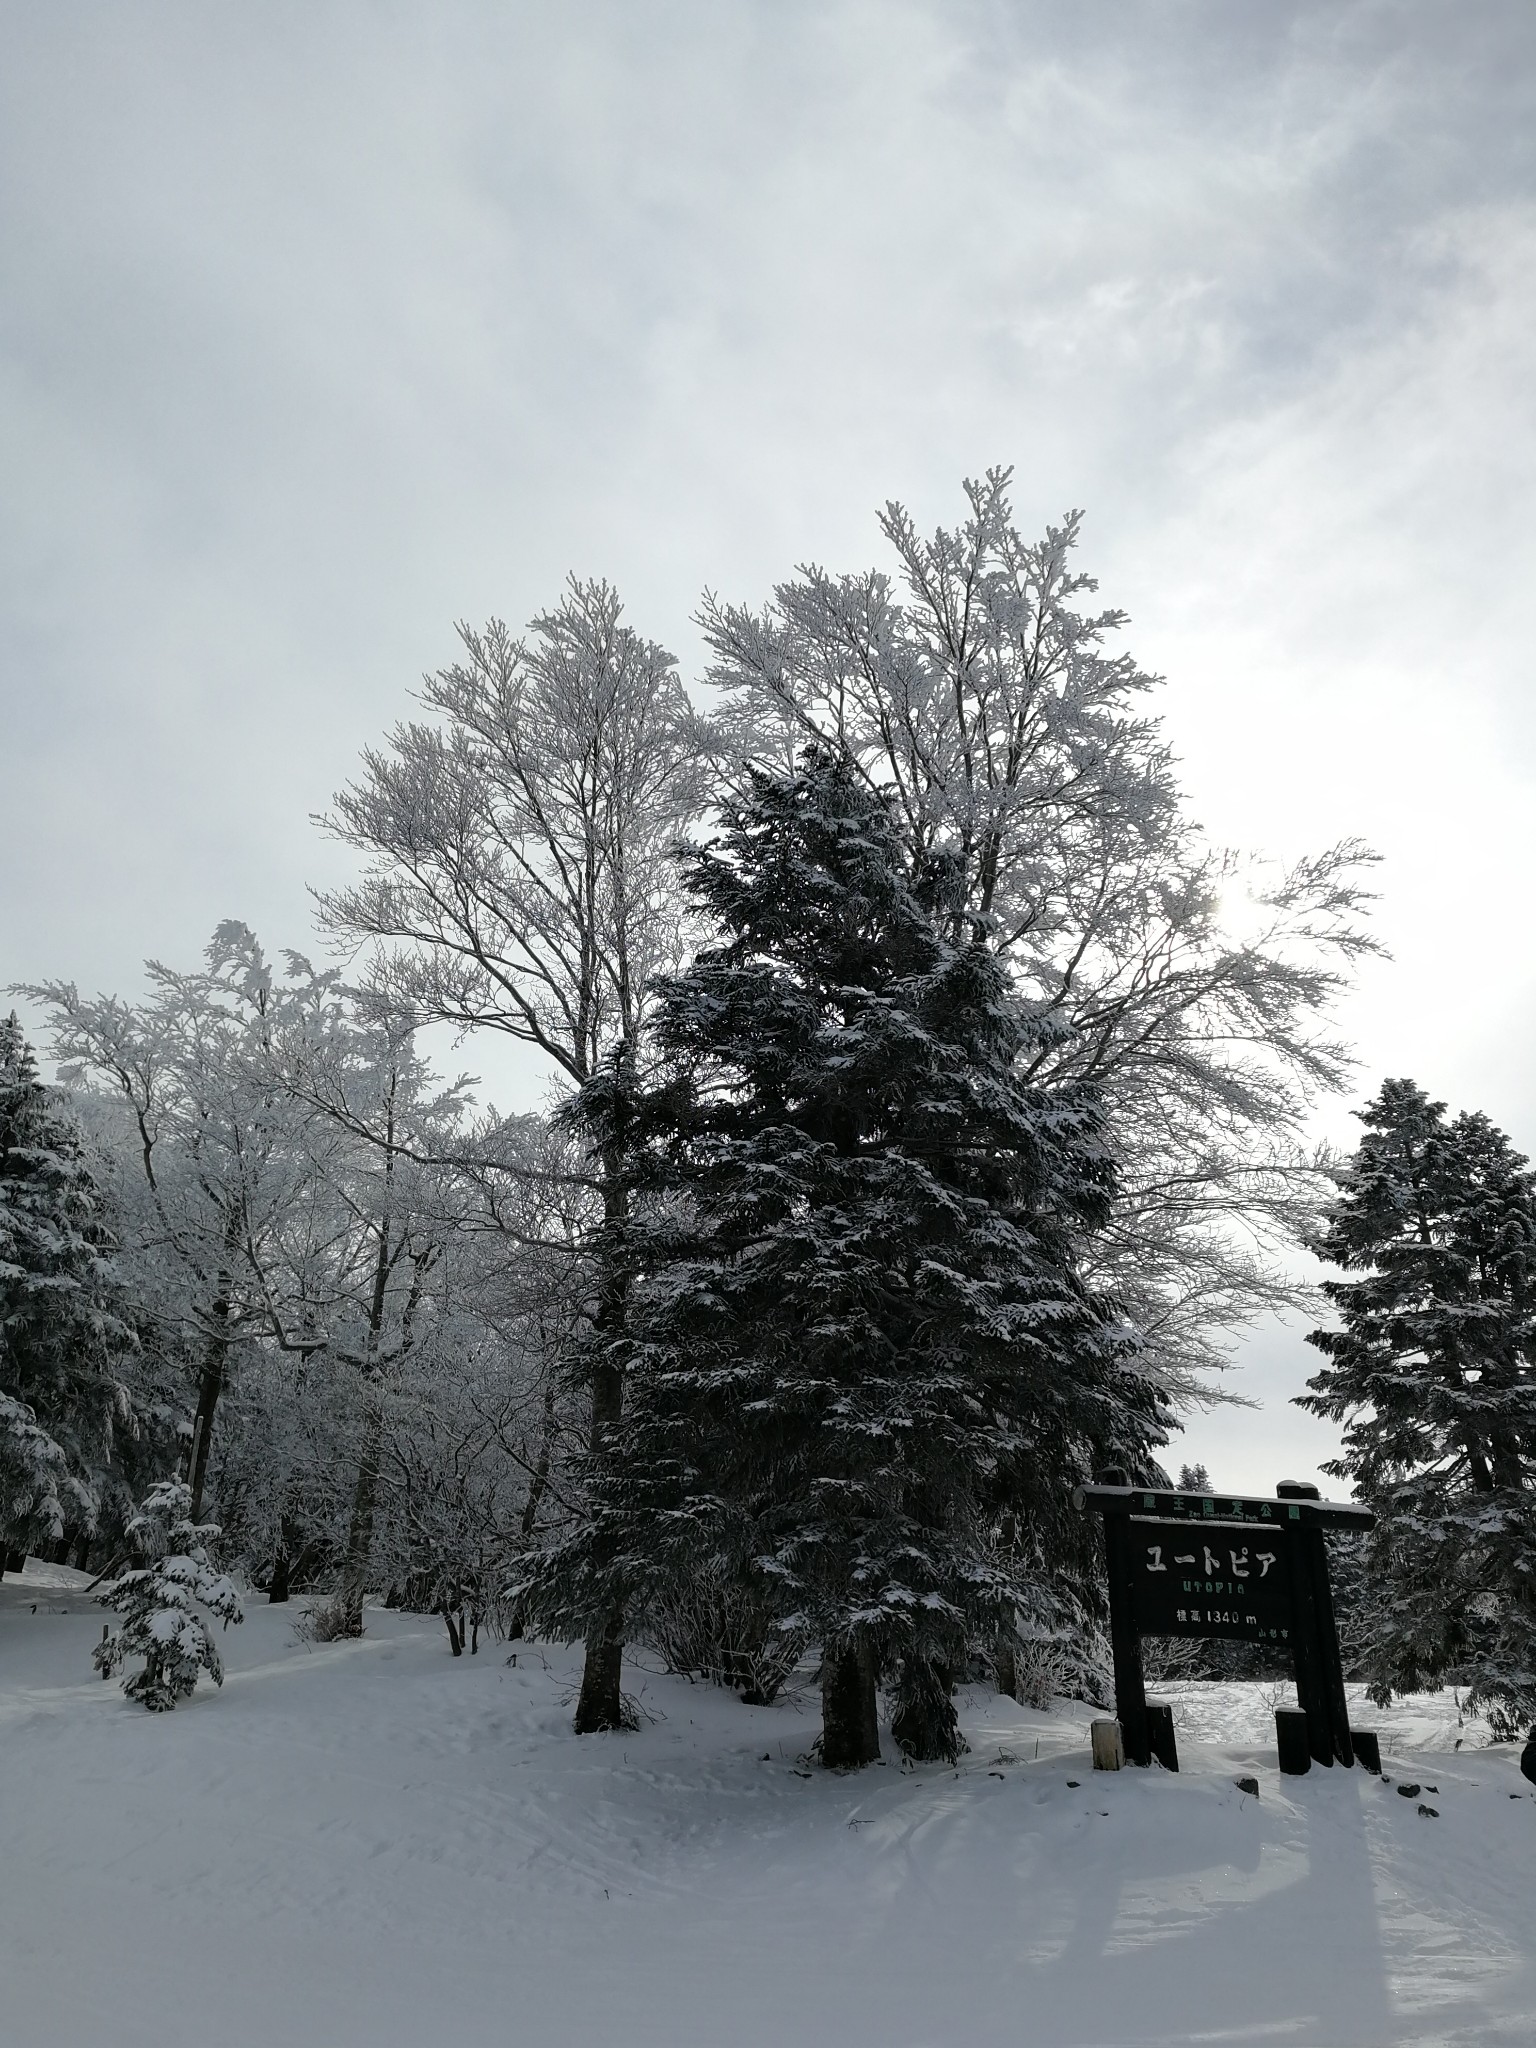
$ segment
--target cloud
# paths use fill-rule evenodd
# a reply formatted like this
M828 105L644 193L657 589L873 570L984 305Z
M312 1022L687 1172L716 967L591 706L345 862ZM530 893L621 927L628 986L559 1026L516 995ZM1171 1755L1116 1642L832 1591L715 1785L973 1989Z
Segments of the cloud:
M572 569L615 579L637 625L694 661L699 590L753 598L801 558L857 567L877 555L873 507L899 494L925 522L954 516L960 474L1012 460L1026 524L1087 504L1089 564L1135 616L1130 645L1171 676L1167 711L1197 808L1223 836L1280 844L1361 829L1387 852L1385 922L1398 954L1352 1012L1368 1070L1406 1063L1441 1093L1491 1087L1493 1112L1536 1124L1520 1061L1532 1016L1519 939L1530 811L1529 535L1534 21L1525 2L1240 6L1221 0L880 0L574 5L107 6L11 10L0 91L0 781L10 857L0 935L0 981L56 974L126 990L146 953L186 961L221 917L241 916L273 947L306 941L306 882L335 876L339 857L306 823L451 647L455 617L530 616Z
M1437 224L1415 246L1425 285L1411 321L1341 342L1328 369L1299 396L1193 437L1182 458L1182 505L1115 579L1138 614L1142 649L1174 675L1170 708L1201 815L1219 836L1290 851L1359 832L1383 853L1381 924L1395 963L1371 970L1346 1022L1361 1045L1368 1085L1402 1071L1536 1135L1536 1096L1523 1051L1536 1015L1536 988L1520 943L1528 876L1536 866L1536 703L1531 648L1532 478L1536 476L1536 204L1464 212Z

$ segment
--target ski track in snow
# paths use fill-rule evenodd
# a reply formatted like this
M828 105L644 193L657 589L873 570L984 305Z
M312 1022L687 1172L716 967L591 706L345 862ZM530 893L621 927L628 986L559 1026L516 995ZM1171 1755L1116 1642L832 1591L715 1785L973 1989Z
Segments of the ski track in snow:
M329 2048L522 2043L927 2048L1004 2039L1049 2048L1153 2048L1182 2043L1343 2048L1536 2041L1536 1787L1442 1694L1355 1716L1381 1729L1390 1784L1339 1769L1283 1781L1274 1767L1271 1688L1173 1685L1182 1772L1091 1773L1085 1708L1038 1714L977 1691L964 1702L971 1750L958 1769L796 1775L818 1726L813 1701L750 1710L714 1689L625 1668L648 1719L635 1734L576 1739L568 1732L577 1654L523 1643L453 1660L440 1623L370 1609L363 1641L313 1647L291 1641L297 1607L248 1606L245 1624L220 1636L229 1678L169 1716L149 1716L89 1671L102 1620L77 1574L33 1563L0 1593L0 2048ZM1396 1792L1403 1776L1419 1780L1436 1820ZM1234 1785L1244 1770L1261 1780L1257 1801Z

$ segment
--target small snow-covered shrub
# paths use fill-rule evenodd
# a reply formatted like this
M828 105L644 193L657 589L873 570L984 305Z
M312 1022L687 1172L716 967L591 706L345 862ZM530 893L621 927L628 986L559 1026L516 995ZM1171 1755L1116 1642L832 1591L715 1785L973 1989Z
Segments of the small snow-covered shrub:
M326 1643L336 1640L360 1637L364 1632L361 1613L350 1605L343 1593L339 1593L326 1600L315 1602L294 1620L293 1634L296 1641Z
M1018 1642L1015 1654L1015 1696L1020 1703L1040 1711L1049 1711L1055 1699L1066 1698L1103 1706L1113 1699L1113 1680L1108 1641L1101 1629L1088 1625L1072 1633L1025 1635Z
M103 1676L110 1676L132 1658L143 1657L144 1668L124 1681L124 1692L151 1711L169 1711L194 1692L200 1670L206 1670L218 1686L223 1682L223 1664L200 1608L229 1625L244 1618L232 1583L212 1567L206 1546L218 1533L217 1525L192 1523L190 1488L183 1482L157 1484L126 1528L127 1539L144 1563L140 1568L123 1573L97 1595L101 1603L124 1615L123 1627L94 1649L93 1660Z
M643 1640L658 1653L669 1673L704 1680L739 1692L747 1704L771 1704L793 1672L807 1645L806 1632L779 1629L749 1590L715 1573L700 1571L690 1583L677 1585L652 1603L643 1626Z

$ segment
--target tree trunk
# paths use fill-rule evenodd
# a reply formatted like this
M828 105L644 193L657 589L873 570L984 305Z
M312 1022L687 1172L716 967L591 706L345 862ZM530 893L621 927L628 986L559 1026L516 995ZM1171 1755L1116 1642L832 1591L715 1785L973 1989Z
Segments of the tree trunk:
M1018 1701L1019 1697L1016 1645L1010 1640L1001 1640L993 1656L996 1685L999 1694Z
M953 1702L953 1676L948 1667L921 1657L904 1657L897 1684L896 1707L892 1719L892 1734L904 1756L913 1760L955 1762L965 1749Z
M358 1637L363 1633L363 1608L374 1528L376 1501L383 1449L383 1419L378 1390L374 1383L391 1267L391 1221L388 1209L380 1222L368 1322L371 1371L364 1390L366 1404L364 1434L354 1492L342 1578L342 1602L347 1618L346 1634ZM386 1191L392 1191L394 1167L392 1097L387 1131L388 1147L385 1172Z
M1494 1479L1480 1440L1469 1428L1465 1433L1465 1439L1472 1484L1475 1491L1488 1494L1496 1489ZM1458 1371L1458 1382L1464 1384Z
M1516 1492L1523 1491L1527 1482L1518 1439L1512 1431L1494 1430L1489 1437L1493 1479L1497 1487Z
M290 1553L285 1534L280 1531L274 1559L268 1594L269 1605L286 1603L290 1597Z
M1006 1628L998 1635L993 1660L998 1694L1019 1700L1017 1640L1012 1628ZM1016 1557L1018 1542L1018 1519L1012 1508L1004 1510L999 1527L999 1545L1005 1556L1012 1560Z
M583 1675L574 1727L577 1734L625 1728L620 1686L623 1631L622 1610L611 1610L592 1623L586 1638ZM601 1254L603 1269L596 1327L598 1337L613 1342L623 1333L627 1309L627 1250L624 1241L628 1217L628 1198L622 1177L623 1147L617 1142L604 1152L604 1233ZM592 1386L591 1450L599 1455L622 1417L623 1383L620 1369L604 1356L594 1368ZM622 1047L615 1060L622 1065Z
M224 1380L227 1358L227 1328L230 1312L230 1276L224 1272L220 1275L219 1292L212 1305L211 1315L220 1331L208 1337L200 1382L189 1457L188 1479L191 1491L190 1519L195 1523L200 1521L214 1419Z
M540 1447L520 1523L521 1534L525 1543L531 1542L536 1528L538 1512L548 1486L555 1429L555 1386L552 1378L545 1391Z
M364 1597L375 1522L377 1490L382 1458L382 1419L376 1408L370 1405L355 1486L342 1580L342 1596L348 1619L348 1634L362 1634Z
M622 1654L622 1617L612 1614L606 1624L590 1630L587 1638L582 1683L574 1724L575 1732L581 1734L621 1729L625 1727L620 1686Z
M828 1769L852 1769L879 1761L880 1752L876 1691L876 1662L872 1649L862 1637L836 1646L824 1646L822 1670L822 1716L821 1761Z

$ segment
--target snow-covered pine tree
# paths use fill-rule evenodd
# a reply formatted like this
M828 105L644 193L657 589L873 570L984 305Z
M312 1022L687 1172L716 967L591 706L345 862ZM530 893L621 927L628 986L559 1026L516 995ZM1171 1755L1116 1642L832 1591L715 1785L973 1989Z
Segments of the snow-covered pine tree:
M128 1526L127 1539L145 1563L115 1579L97 1595L102 1604L124 1614L123 1627L94 1649L93 1662L106 1678L132 1658L143 1657L144 1667L124 1681L123 1691L151 1711L169 1711L194 1692L200 1670L206 1670L218 1686L223 1684L223 1663L199 1606L228 1626L244 1618L233 1584L210 1563L207 1546L219 1534L216 1524L197 1524L190 1519L191 1491L183 1481L164 1481L154 1488Z
M1445 1680L1470 1686L1472 1703L1509 1733L1536 1715L1536 1179L1502 1133L1481 1113L1453 1118L1410 1080L1389 1080L1361 1116L1367 1131L1345 1172L1317 1254L1358 1277L1324 1284L1342 1327L1314 1331L1309 1339L1328 1359L1300 1404L1345 1426L1343 1455L1326 1469L1351 1481L1380 1517L1369 1551L1377 1601L1359 1619L1361 1664L1377 1699Z
M58 1537L68 1520L78 1520L91 1511L91 1495L72 1475L63 1449L39 1424L31 1408L0 1391L0 1566L21 1569L30 1541L45 1535Z
M113 1242L80 1131L60 1093L42 1082L15 1013L0 1021L0 1549L18 1549L63 1534L66 1524L89 1525L95 1512L94 1483L111 1460L114 1428L130 1421L123 1376L134 1338L114 1308Z
M620 1064L586 1090L578 1110L593 1145L633 1159L638 1179L627 1237L626 1416L593 1466L593 1520L549 1559L530 1592L542 1622L575 1630L618 1605L643 1628L647 1605L700 1578L743 1582L778 1626L823 1642L823 1762L851 1766L877 1757L876 1674L894 1679L895 1738L913 1756L955 1756L960 1746L950 1689L969 1655L1050 1599L1029 1565L1082 1543L1067 1495L1103 1459L1141 1467L1162 1434L1162 1410L1121 1316L1078 1279L1079 1235L1102 1215L1110 1190L1097 1103L1082 1085L1040 1090L1018 1074L1039 1033L990 948L941 936L944 870L914 887L893 819L843 757L815 748L794 775L754 774L715 844L687 861L689 889L722 938L662 990L654 1026L670 1070L650 1089L633 1088ZM998 1540L1008 1517L1031 1524L1033 1542Z
M1116 645L1125 615L1087 602L1097 585L1079 569L1080 514L1030 541L1014 525L1011 471L1000 467L966 483L961 521L925 535L905 507L889 502L880 518L891 569L835 574L811 564L750 605L705 599L699 615L721 704L722 760L780 766L811 737L846 746L866 776L893 791L913 879L937 850L954 861L953 917L979 912L1018 989L1071 1026L1034 1051L1032 1079L1090 1079L1104 1101L1116 1168L1116 1200L1090 1251L1090 1275L1122 1300L1141 1327L1143 1370L1159 1370L1177 1402L1199 1397L1204 1372L1224 1363L1229 1339L1256 1315L1298 1301L1306 1290L1280 1252L1328 1191L1304 1140L1314 1094L1344 1086L1350 1064L1326 1017L1368 939L1361 928L1363 848L1349 843L1281 872L1212 848L1184 810L1175 764L1153 709L1159 682Z

